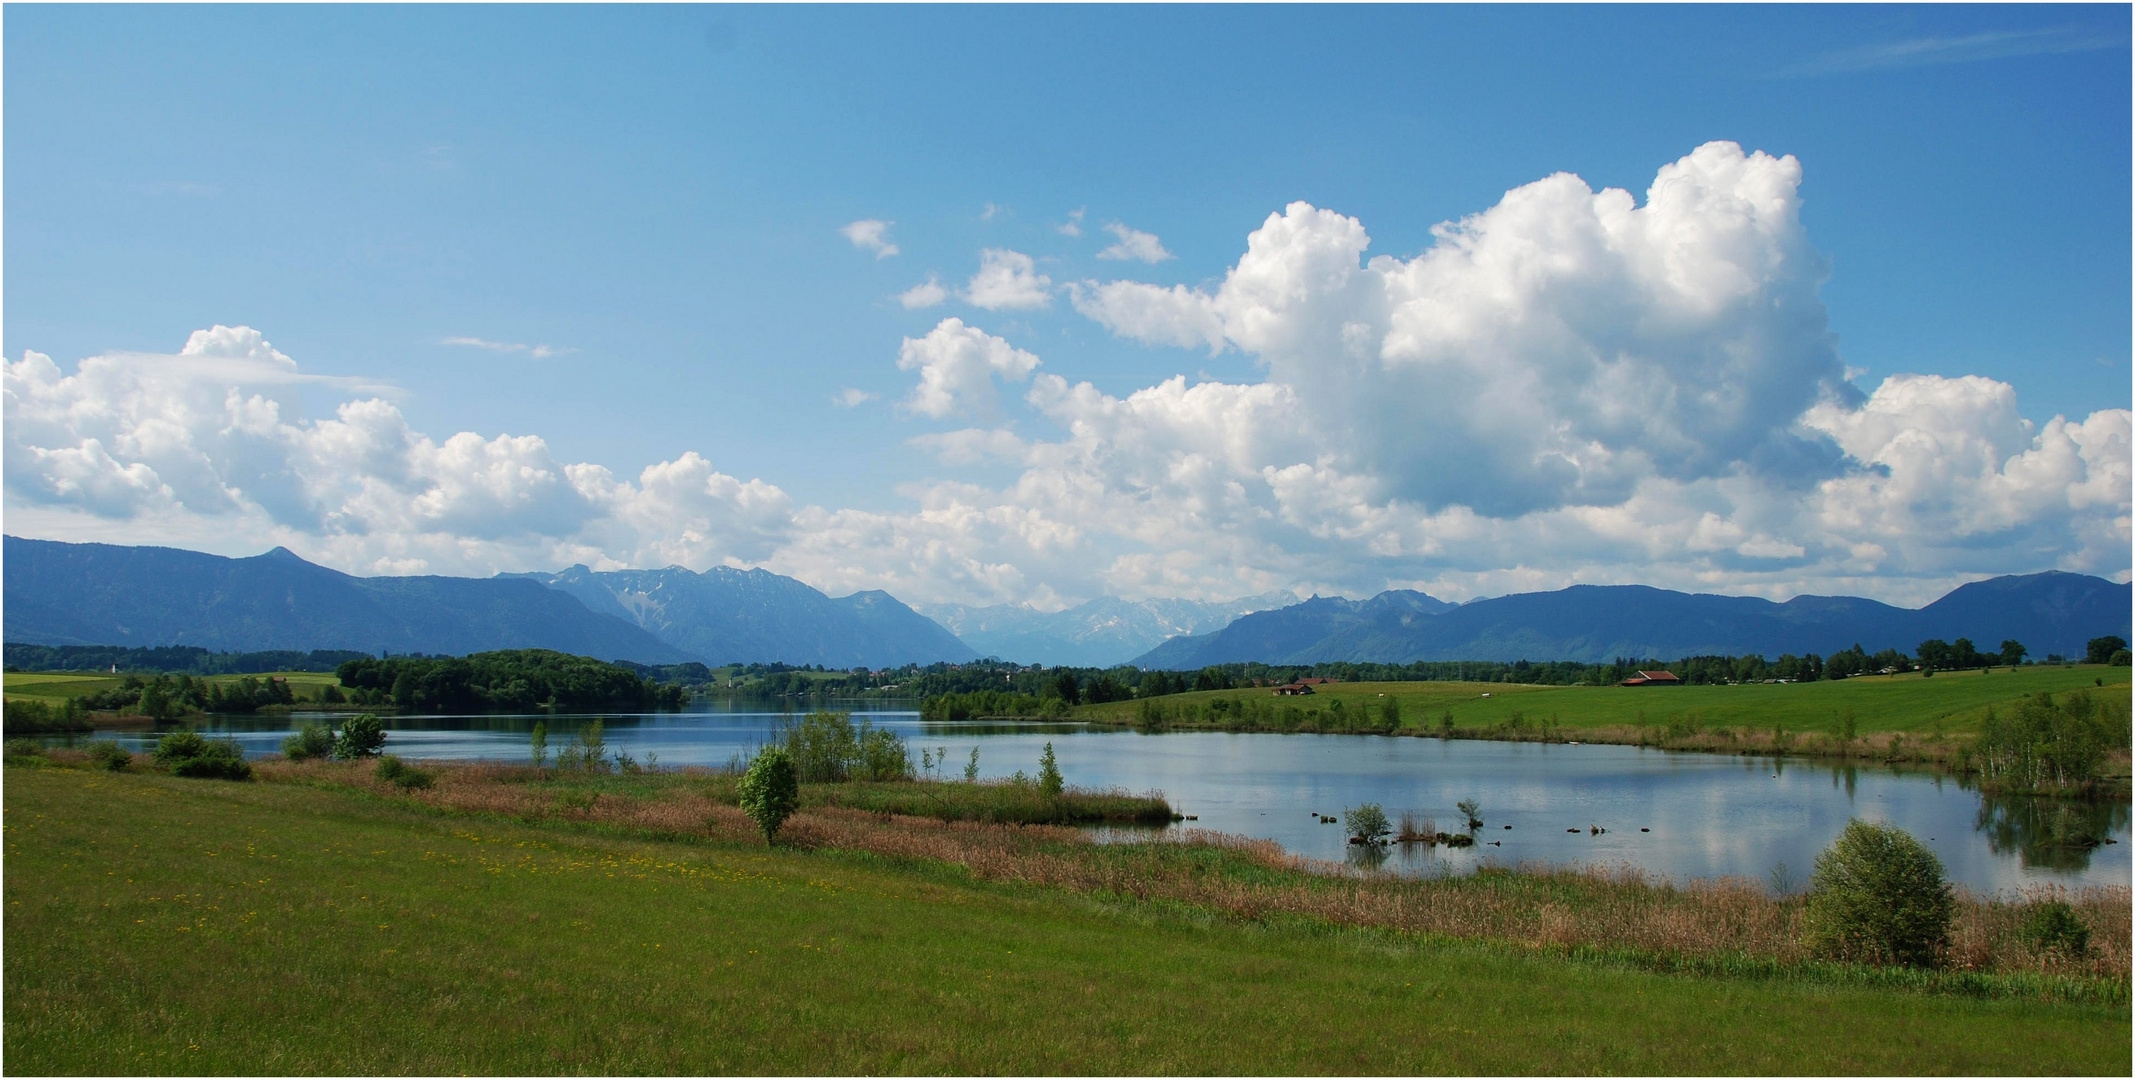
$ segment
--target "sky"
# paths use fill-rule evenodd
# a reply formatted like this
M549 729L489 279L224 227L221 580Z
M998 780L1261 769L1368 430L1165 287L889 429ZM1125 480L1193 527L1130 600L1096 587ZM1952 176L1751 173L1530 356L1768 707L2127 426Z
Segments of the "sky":
M2127 6L1413 7L9 6L0 14L5 530L12 535L252 554L278 544L353 574L478 574L566 567L761 566L837 594L881 587L907 601L1059 607L1101 595L1219 599L1278 591L1363 596L1399 586L1454 600L1582 583L1634 583L1745 596L1847 593L1918 605L1969 579L2059 569L2130 579L2130 15Z

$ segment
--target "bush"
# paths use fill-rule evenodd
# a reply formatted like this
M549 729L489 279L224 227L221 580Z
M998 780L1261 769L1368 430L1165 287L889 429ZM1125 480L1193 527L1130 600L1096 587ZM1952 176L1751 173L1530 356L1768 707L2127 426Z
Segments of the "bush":
M111 771L122 771L131 763L132 755L114 740L99 740L89 744L86 748L91 760Z
M1941 861L1904 830L1855 819L1816 860L1805 915L1808 946L1818 954L1839 959L1918 965L1932 964L1947 942L1955 904Z
M873 727L866 719L855 727L849 712L818 710L796 721L787 721L777 734L775 739L790 758L800 783L839 783L854 779L885 781L908 779L912 772L905 740L894 732Z
M379 779L393 783L405 790L427 789L434 783L434 773L408 766L396 755L383 755L379 759L374 773Z
M42 758L46 756L45 748L34 740L26 738L8 738L4 744L4 754L7 758L30 757Z
M908 779L912 773L907 747L902 737L890 730L872 728L863 720L858 741L858 761L854 773L860 780L891 781Z
M366 713L351 718L344 724L343 729L333 746L333 757L343 760L355 760L379 755L387 737L381 722L375 715Z
M1468 833L1472 835L1483 826L1484 822L1481 815L1479 802L1473 798L1462 800L1456 804L1456 809L1462 814Z
M334 735L326 725L314 722L305 725L295 733L285 738L281 744L281 751L289 761L299 761L330 756L334 749Z
M155 761L178 777L247 780L252 777L252 768L233 739L206 739L195 731L187 729L168 733L161 738L153 755Z
M1344 822L1350 833L1353 842L1361 844L1378 844L1393 830L1381 807L1375 803L1366 803L1344 812Z
M1040 762L1040 771L1038 781L1041 792L1048 797L1056 797L1062 794L1064 787L1064 778L1059 769L1052 743L1046 742Z
M2071 905L2064 901L2056 899L2033 905L2018 932L2023 941L2037 951L2058 953L2068 958L2078 958L2089 954L2090 931Z
M798 774L791 757L783 748L774 746L764 749L754 760L738 786L739 805L764 831L767 843L771 842L779 828L797 807L799 794Z

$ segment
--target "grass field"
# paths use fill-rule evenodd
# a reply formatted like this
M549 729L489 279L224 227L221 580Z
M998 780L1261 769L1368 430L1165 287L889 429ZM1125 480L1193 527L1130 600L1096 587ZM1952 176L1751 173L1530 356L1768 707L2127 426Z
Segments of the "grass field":
M1401 732L1436 733L1449 713L1458 737L1585 739L1591 741L1646 743L1688 749L1846 753L1927 761L1947 761L1978 729L1989 706L2005 710L2027 695L2081 690L2103 695L2123 719L2129 714L2129 667L2039 665L2012 669L1862 677L1833 682L1677 687L1559 687L1495 683L1421 682L1326 684L1309 697L1275 697L1266 689L1197 692L1153 699L1168 727L1250 730L1377 728L1388 700L1399 712ZM1143 702L1129 701L1079 707L1072 717L1110 724L1142 724ZM1857 740L1845 743L1839 736L1850 714ZM1334 720L1337 702L1345 721Z
M731 840L653 841L591 826L438 810L293 771L280 782L239 784L58 769L9 768L5 782L5 1058L10 1073L1040 1073L2129 1073L2131 1032L2125 1000L2102 1006L1850 986L1815 980L1689 977L1490 944L1331 926L1309 919L1236 919L1210 907L1005 881L970 866L824 845L802 852ZM935 826L1026 843L1030 831L1002 826Z
M0 679L5 698L41 700L51 702L116 688L123 682L124 676L87 674L6 672ZM270 677L285 678L293 691L300 698L316 697L320 689L328 685L339 685L337 677L331 672L275 672L248 676L242 675L197 676L197 680L213 684L231 684L247 677L263 680Z

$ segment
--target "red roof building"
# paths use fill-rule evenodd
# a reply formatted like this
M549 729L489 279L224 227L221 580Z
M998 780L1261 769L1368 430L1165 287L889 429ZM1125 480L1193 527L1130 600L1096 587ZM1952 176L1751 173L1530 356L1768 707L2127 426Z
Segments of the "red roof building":
M1682 680L1670 671L1639 671L1631 678L1624 680L1620 685L1631 686L1682 685Z

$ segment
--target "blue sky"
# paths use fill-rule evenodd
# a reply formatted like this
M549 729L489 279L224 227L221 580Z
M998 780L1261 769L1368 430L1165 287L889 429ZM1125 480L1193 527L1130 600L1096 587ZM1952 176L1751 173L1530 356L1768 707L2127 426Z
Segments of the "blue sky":
M214 325L252 328L303 375L269 379L286 434L243 448L189 444L208 488L190 488L137 430L65 427L23 412L7 450L9 531L245 551L271 540L355 572L492 572L575 562L769 565L834 591L882 586L910 599L1057 603L1096 594L1237 596L1275 586L1363 593L1402 583L1457 597L1588 580L1634 580L1727 592L1858 591L1910 600L1972 576L2060 567L2127 577L2127 500L2084 493L2126 473L2126 442L2092 431L2073 473L2003 468L2059 415L2078 421L2130 406L2129 11L2126 7L1318 8L131 7L9 6L5 18L5 349L9 360L169 354ZM1799 163L1785 292L1821 305L1836 352L1802 337L1773 348L1765 373L1852 375L1817 392L1857 412L1889 375L1983 376L2014 396L1956 381L1913 386L1910 424L1949 455L1968 437L1998 458L1960 490L1926 490L1899 466L1873 526L1834 489L1892 474L1897 435L1817 420L1822 465L1774 469L1720 446L1764 437L1702 429L1706 455L1585 438L1588 451L1510 446L1573 460L1583 479L1481 512L1494 526L1553 539L1515 551L1457 512L1492 500L1430 482L1453 459L1396 446L1423 418L1377 408L1392 390L1306 410L1323 429L1345 407L1363 431L1321 433L1285 460L1228 460L1248 492L1167 539L1166 501L1204 497L1132 478L1128 456L1174 478L1211 454L1146 432L1090 435L1063 472L1079 413L1025 400L1050 375L1121 402L1178 374L1191 386L1310 386L1313 360L1219 333L1216 352L1132 329L1088 290L1121 279L1215 295L1265 221L1298 200L1362 223L1372 256L1414 260L1434 247L1434 232L1559 171L1645 199L1658 171L1715 139ZM260 464L261 447L317 437L339 404L376 397L395 410L409 440L536 438L511 460L574 492L523 492L442 450L365 491L330 483L322 456ZM911 395L932 361L898 357L949 318L1037 359L978 377L996 390L928 412ZM1043 306L985 306L962 298L987 249L1028 257ZM654 509L641 470L695 454L719 477L690 489L725 508ZM1016 447L984 455L927 439L960 430L1008 433ZM1099 258L1116 239L1144 232L1162 261ZM1305 464L1321 470L1309 499L1268 478ZM127 392L105 383L39 391L46 403ZM624 497L565 470L582 463L634 485ZM951 296L917 309L897 297L932 277ZM883 221L884 258L840 230ZM231 422L189 413L166 424L228 434ZM1213 425L1251 442L1253 422L1234 409ZM1120 503L1058 497L1096 483ZM706 524L658 536L661 514ZM107 470L116 492L64 471ZM445 507L474 487L498 501ZM1945 522L1928 506L1978 505Z

